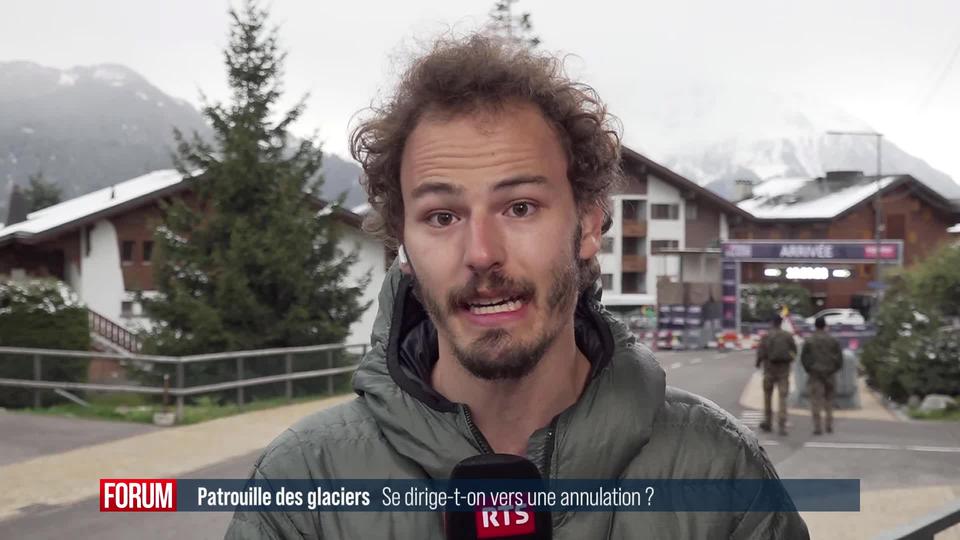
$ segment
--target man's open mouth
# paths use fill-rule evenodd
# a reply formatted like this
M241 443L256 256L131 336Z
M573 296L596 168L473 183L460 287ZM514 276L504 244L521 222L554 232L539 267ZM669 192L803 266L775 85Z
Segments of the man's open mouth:
M510 297L503 297L499 298L478 300L467 304L466 307L472 314L479 315L485 315L510 312L520 309L524 303L524 298L521 296L514 296Z

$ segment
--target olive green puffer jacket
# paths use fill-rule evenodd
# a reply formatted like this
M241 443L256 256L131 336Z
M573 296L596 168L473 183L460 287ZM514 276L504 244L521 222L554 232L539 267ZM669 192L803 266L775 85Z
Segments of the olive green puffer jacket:
M576 311L576 338L579 347L592 362L590 378L580 400L530 437L526 456L549 478L695 479L776 478L776 472L754 436L732 417L708 400L665 385L665 375L653 355L599 305L599 286L581 296ZM412 282L400 273L395 263L387 274L379 298L380 309L373 329L371 347L354 376L355 399L304 418L274 440L255 463L253 478L272 479L370 478L374 479L447 478L458 461L490 449L473 424L466 406L448 401L429 387L429 374L436 357L436 332L412 291ZM804 522L795 512L553 512L554 538L563 540L647 538L736 539L809 538ZM443 539L441 514L422 512L236 512L227 532L226 538L419 539Z

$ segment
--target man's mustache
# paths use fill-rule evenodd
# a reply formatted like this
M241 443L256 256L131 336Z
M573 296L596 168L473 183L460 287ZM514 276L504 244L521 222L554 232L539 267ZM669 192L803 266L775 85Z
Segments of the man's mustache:
M448 309L453 310L458 310L477 299L481 288L488 293L493 290L498 296L508 297L519 297L523 299L533 298L537 289L529 280L514 279L497 272L479 275L475 274L467 284L452 291L448 295Z

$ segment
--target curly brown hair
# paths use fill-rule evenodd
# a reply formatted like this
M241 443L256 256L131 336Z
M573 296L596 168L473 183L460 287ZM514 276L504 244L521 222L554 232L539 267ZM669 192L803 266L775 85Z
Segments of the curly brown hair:
M400 184L401 158L407 138L425 113L462 114L485 108L496 110L511 102L526 101L538 106L545 118L555 129L567 154L568 171L577 207L582 211L592 204L600 205L609 217L609 194L621 180L619 124L590 86L570 80L564 72L562 60L489 35L474 34L462 39L444 38L437 40L428 53L416 59L403 75L392 97L380 107L371 107L372 115L357 126L351 135L351 154L362 166L365 177L362 181L372 210L364 219L364 229L380 236L393 248L402 236L403 206Z

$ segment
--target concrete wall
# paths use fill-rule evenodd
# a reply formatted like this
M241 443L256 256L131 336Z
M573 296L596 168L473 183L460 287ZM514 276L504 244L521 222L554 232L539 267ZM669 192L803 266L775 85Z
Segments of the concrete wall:
M360 231L351 228L346 230L343 236L341 249L346 253L357 250L359 255L356 263L351 268L348 280L351 285L355 285L364 275L369 270L371 279L361 300L361 304L372 301L370 306L359 320L352 325L346 342L349 344L360 343L370 344L370 336L377 313L379 308L377 298L385 276L384 253L383 243Z
M80 287L78 293L90 309L114 321L120 322L121 302L125 297L123 276L121 270L119 246L116 230L110 220L98 220L92 227L89 234L82 234L80 256Z
M651 242L655 240L677 240L679 247L686 247L686 239L685 204L678 189L664 181L651 175L648 181L648 197L647 201L648 215L648 230L647 243L648 251L647 291L656 291L657 277L665 275L679 276L679 261L677 256L654 255L650 248ZM652 219L652 208L653 204L674 204L679 205L679 214L677 220L664 220Z
M597 257L601 267L601 272L612 276L611 288L604 290L604 296L608 296L614 294L620 294L621 290L621 269L622 243L622 197L617 196L613 198L612 210L613 212L611 227L603 237L613 238L613 251L610 253L600 253Z

